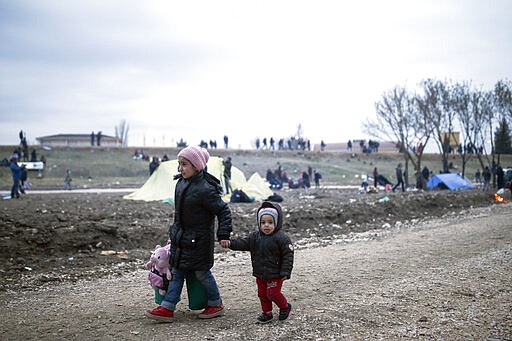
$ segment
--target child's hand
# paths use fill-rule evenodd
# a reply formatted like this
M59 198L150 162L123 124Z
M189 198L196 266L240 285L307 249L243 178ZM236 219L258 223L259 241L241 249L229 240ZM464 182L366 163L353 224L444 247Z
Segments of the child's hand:
M230 240L222 240L219 242L222 247L225 248L229 248L230 244Z

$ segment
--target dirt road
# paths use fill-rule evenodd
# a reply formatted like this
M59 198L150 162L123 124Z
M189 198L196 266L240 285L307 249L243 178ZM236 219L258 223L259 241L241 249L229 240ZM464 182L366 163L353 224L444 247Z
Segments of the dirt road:
M465 218L434 220L403 228L398 227L362 234L358 241L351 242L341 241L325 247L297 249L295 267L291 280L285 283L284 292L293 306L291 319L260 326L254 323L259 307L247 253L228 252L219 254L214 270L227 310L226 316L206 321L195 318L194 313L186 309L186 296L178 306L176 322L169 324L156 324L143 316L144 309L154 307L151 290L145 282L146 270L130 271L125 275L54 285L48 284L35 291L19 292L8 291L0 293L0 333L2 340L69 340L73 339L86 340L286 340L300 338L305 340L384 339L511 340L512 335L512 214L508 205L473 209Z

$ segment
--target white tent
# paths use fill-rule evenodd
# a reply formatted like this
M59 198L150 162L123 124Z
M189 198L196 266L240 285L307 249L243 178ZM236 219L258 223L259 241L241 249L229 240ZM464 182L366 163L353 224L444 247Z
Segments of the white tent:
M143 186L132 193L124 196L123 199L148 201L165 200L173 201L175 188L177 180L173 180L174 175L178 173L178 160L170 160L160 164ZM268 185L258 173L254 173L247 181L244 173L236 167L232 166L231 171L231 180L230 182L232 190L239 189L245 192L249 197L253 197L257 200L264 200L273 194ZM213 175L221 181L221 185L225 188L223 173L224 169L222 158L211 156L207 164L207 169L209 173ZM222 200L230 202L230 194L225 194Z

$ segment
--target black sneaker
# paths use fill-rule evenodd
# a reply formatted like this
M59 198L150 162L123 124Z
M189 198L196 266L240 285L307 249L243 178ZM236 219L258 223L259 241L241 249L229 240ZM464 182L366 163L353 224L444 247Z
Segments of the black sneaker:
M257 318L257 323L264 324L271 322L273 318L273 316L272 312L267 312L269 313L263 312Z
M288 303L288 307L280 309L279 314L279 320L283 320L287 319L290 313L291 309L291 304Z

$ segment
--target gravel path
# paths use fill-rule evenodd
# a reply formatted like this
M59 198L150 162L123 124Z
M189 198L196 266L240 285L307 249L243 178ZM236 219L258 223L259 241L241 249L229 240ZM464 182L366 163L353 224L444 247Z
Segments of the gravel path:
M0 333L2 340L72 340L226 340L288 340L298 338L305 340L370 339L512 340L512 215L509 204L498 207L472 209L468 217L452 222L436 220L405 228L393 228L384 233L376 233L373 237L352 242L341 241L329 246L297 250L293 278L284 284L284 292L294 308L289 320L262 325L254 324L259 309L256 288L251 272L248 254L231 252L219 254L214 270L227 310L226 316L210 320L199 320L187 308L186 298L179 304L175 322L171 324L156 324L143 316L144 309L154 307L151 290L145 281L146 270L131 271L125 275L57 285L48 284L35 291L17 292L9 291L0 293Z

